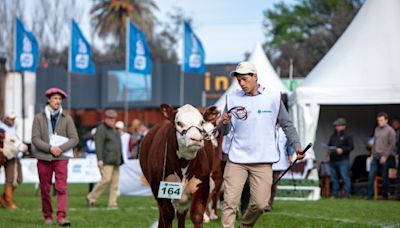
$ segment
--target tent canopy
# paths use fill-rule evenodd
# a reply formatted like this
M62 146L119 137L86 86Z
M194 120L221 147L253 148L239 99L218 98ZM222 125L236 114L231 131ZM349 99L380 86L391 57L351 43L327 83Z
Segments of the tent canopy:
M400 1L396 0L387 0L383 1L375 0L367 0L350 25L336 43L326 55L317 65L298 88L295 94L296 103L339 104L389 104L400 103L400 13Z
M261 43L258 42L248 61L252 63L256 67L257 71L258 78L259 84L268 88L269 87L282 92L283 93L288 93L289 91L282 82L267 57L262 47ZM234 81L228 89L220 98L215 104L220 111L224 110L226 95L227 95L242 89L241 88L235 79Z
M359 154L366 147L360 144L366 141L368 136L373 129L377 111L389 111L387 104L400 104L400 70L398 66L400 62L400 1L396 0L367 0L349 26L331 49L310 73L294 93L291 110L298 130L302 144L316 141L314 151L323 152L322 143L327 143L328 135L318 135L316 142L317 128L324 127L328 129L318 129L318 134L332 132L332 121L339 116L348 118L349 128L353 127L354 132L358 132L354 140L361 143L355 147ZM364 120L362 123L353 125L362 112ZM329 105L333 107L320 111L320 105ZM308 156L315 157L315 153L310 152ZM391 108L394 114L397 106Z

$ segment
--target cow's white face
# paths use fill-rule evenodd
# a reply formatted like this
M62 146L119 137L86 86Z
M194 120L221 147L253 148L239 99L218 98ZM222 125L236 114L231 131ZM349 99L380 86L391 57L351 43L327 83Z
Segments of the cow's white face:
M203 126L204 122L203 116L197 109L190 105L185 105L178 109L175 118L175 127L177 131L176 134L179 149L177 152L178 157L183 158L187 160L191 160L196 157L198 150L204 147L204 138L203 134L204 130Z
M3 152L4 156L8 159L14 158L17 153L19 152L23 152L27 151L28 147L20 140L16 137L10 134L7 133L5 134Z

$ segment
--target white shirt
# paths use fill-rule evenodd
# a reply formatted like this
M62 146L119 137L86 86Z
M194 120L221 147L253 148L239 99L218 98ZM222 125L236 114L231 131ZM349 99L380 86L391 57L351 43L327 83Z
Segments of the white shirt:
M232 139L229 151L224 151L228 153L229 160L235 163L273 163L279 161L279 153L277 148L276 135L276 126L281 100L281 92L264 89L263 88L258 90L258 94L254 96L246 96L242 90L227 96L227 111L236 106L243 106L247 110L248 116L246 120L239 120L233 117L232 118Z
M129 142L131 135L128 133L125 132L121 134L121 142L122 156L125 163L128 159L129 149Z
M276 129L277 133L277 137L278 147L280 155L280 159L276 164L275 162L272 166L273 171L280 171L285 170L289 167L288 156L289 156L287 150L287 138L282 128L280 127Z

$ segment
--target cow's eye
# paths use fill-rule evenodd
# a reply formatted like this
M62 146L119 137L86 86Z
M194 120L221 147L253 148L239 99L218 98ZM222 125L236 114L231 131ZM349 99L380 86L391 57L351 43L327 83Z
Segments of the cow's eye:
M179 121L176 123L179 127L183 128L183 123Z
M200 123L200 125L204 125L205 123L205 121L203 119Z

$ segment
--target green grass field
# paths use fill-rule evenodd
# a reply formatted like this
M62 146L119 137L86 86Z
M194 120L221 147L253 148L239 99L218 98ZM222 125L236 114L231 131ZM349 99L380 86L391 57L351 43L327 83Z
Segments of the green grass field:
M360 198L354 199L348 200L336 200L324 199L314 202L276 201L274 212L263 214L255 227L400 227L400 202L396 201L366 201ZM158 214L155 200L151 197L144 197L122 196L119 199L119 210L106 210L108 193L105 193L97 203L95 208L89 209L86 206L85 196L87 191L87 185L79 184L70 184L68 192L69 196L68 217L74 227L149 227L157 220ZM4 228L19 227L17 228L34 227L43 227L43 221L41 212L40 197L35 194L35 190L33 185L24 184L17 189L15 196L15 201L19 209L12 211L0 209L0 227ZM220 227L220 220L205 224L205 227ZM56 202L54 197L53 208L55 209ZM193 227L188 220L187 227ZM1 191L4 187L0 185Z

